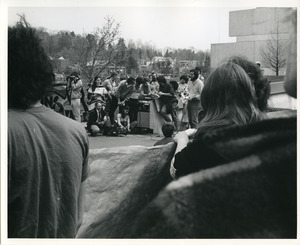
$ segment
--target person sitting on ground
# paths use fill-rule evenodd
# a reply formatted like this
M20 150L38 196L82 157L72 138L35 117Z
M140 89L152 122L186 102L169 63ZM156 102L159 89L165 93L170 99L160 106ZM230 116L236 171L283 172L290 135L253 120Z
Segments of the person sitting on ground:
M64 107L62 103L58 101L59 99L58 95L57 97L56 95L53 100L53 105L51 106L51 110L52 109L56 112L60 114L65 116L65 111Z
M164 123L162 127L162 133L163 131L164 138L158 141L154 144L154 146L163 145L167 144L171 142L175 142L173 138L173 136L175 128L173 123L167 122L169 123Z
M93 110L91 111L89 115L89 119L87 123L87 128L89 132L90 132L92 136L96 136L98 132L99 133L102 132L105 134L108 130L111 125L110 120L105 111L101 102L100 101L96 101L98 102L95 102L95 106Z
M228 61L215 69L208 77L204 86L201 96L201 103L206 113L201 123L192 133L180 132L173 139L177 142L177 148L171 164L171 173L172 177L178 177L203 169L212 167L227 162L222 156L216 153L211 149L202 144L202 135L214 129L222 128L234 125L242 125L263 120L264 114L258 109L255 93L254 85L247 74L242 67L232 62ZM189 136L194 136L193 142L189 144ZM206 161L200 161L204 154L207 158Z
M118 133L122 135L126 135L132 131L137 125L137 121L130 122L129 111L129 106L125 106L122 110L122 112L117 114L117 115Z

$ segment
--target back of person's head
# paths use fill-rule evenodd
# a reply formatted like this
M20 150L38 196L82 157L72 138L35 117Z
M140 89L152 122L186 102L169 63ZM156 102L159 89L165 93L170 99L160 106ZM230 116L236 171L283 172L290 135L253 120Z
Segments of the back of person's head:
M130 76L127 80L127 83L130 84L130 85L135 83L135 78L131 77Z
M179 85L177 81L173 80L172 80L169 82L172 86L174 91L176 91L178 89Z
M187 75L182 75L181 77L180 75L180 80L182 80L186 83L188 83L188 79L189 80Z
M172 137L172 136L174 132L175 128L173 124L174 123L164 123L162 127L162 132L165 137Z
M139 75L136 79L136 85L137 87L143 83L144 83L144 78L140 76Z
M8 108L21 108L25 109L28 108L43 98L46 94L49 88L54 81L55 77L51 63L43 48L34 28L31 28L24 18L13 27L8 27Z
M69 75L77 78L79 78L79 73L77 71L74 71Z
M115 78L117 74L118 73L112 72L111 71L110 77L109 75L108 79L111 78Z
M145 84L149 83L149 79L146 77L143 78L143 83Z
M264 111L267 109L269 96L270 96L270 83L266 77L264 77L261 69L256 63L249 60L245 57L239 56L233 56L228 60L242 67L248 75L253 83L255 88L255 93L256 95L258 108L262 111Z
M195 67L195 71L196 69L200 75L202 72L201 67Z
M159 84L163 84L167 83L167 81L165 77L161 75L162 76L158 76L157 79L157 80Z
M260 120L262 115L257 106L254 86L249 77L242 67L232 62L227 62L216 68L208 77L202 91L201 98L201 103L203 108L206 112L206 114L199 126L199 130L205 131L211 128L215 128L228 125L240 125Z

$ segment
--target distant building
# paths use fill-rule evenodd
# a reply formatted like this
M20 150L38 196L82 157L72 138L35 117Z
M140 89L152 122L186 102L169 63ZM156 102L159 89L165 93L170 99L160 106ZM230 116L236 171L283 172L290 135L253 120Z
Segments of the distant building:
M196 60L180 60L178 61L179 69L179 73L181 74L185 73L189 73L189 71L193 69L197 66L197 62L199 61Z
M285 20L291 8L260 8L245 10L233 11L229 13L229 36L238 38L235 43L229 43L211 44L211 68L215 68L223 61L233 55L242 55L255 62L258 61L263 70L265 75L275 75L274 71L267 68L263 61L260 50L265 47L266 41L271 39L275 34L286 45L288 41L289 23ZM279 75L285 75L285 67L279 70Z

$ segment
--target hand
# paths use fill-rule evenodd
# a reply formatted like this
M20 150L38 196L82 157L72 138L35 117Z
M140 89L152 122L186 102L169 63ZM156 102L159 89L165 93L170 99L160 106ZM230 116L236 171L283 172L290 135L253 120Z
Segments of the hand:
M183 131L179 132L173 137L173 139L176 143L183 142L181 143L186 143L186 145L189 141L189 138L187 134Z
M193 128L189 128L191 129L188 129L184 131L187 135L189 138L194 135L196 135L194 134L198 131L197 130Z

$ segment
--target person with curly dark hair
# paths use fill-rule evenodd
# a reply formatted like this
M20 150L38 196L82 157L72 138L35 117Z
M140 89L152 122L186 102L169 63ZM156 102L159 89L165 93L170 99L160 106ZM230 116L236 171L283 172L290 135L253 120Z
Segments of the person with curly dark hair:
M266 111L268 107L268 101L270 94L270 82L267 78L263 76L263 73L261 69L256 63L251 61L247 58L242 56L233 56L228 60L238 65L243 68L250 78L253 84L255 89L255 93L258 107L262 112Z
M54 74L49 58L42 47L35 29L30 27L24 18L14 26L8 28L8 238L74 238L82 221L85 181L89 173L88 156L89 147L86 131L82 125L64 116L41 104L41 101L54 81Z

